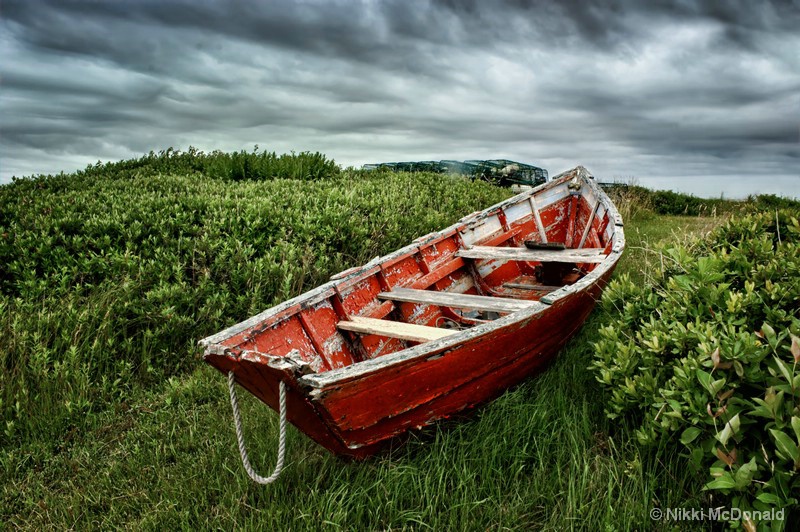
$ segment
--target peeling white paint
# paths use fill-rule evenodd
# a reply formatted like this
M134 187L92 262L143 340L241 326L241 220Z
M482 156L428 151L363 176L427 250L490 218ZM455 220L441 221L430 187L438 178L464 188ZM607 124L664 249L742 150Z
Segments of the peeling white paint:
M328 355L338 352L342 351L344 344L344 340L340 333L333 333L328 339L324 341L322 346L323 350L323 354Z
M495 215L487 218L480 224L461 232L462 239L465 245L471 245L503 230L502 225L498 217Z
M504 210L507 222L509 224L528 218L532 215L532 211L530 203L527 201L520 201L518 204L511 205Z

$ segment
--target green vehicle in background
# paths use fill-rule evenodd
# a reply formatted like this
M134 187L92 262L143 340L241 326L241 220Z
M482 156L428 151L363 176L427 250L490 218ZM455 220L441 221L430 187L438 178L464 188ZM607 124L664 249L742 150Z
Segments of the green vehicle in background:
M362 168L371 170L378 169L386 169L399 172L426 172L463 175L474 180L478 179L490 182L499 186L511 186L515 185L536 186L548 182L548 171L542 168L505 159L495 159L493 160L471 160L461 161L451 160L408 162L397 162L366 164Z

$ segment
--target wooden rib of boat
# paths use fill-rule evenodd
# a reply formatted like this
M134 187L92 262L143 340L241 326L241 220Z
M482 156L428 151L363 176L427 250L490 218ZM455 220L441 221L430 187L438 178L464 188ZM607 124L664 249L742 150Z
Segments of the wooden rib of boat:
M232 372L236 382L277 411L279 382L285 383L288 421L331 452L358 458L368 456L394 437L492 399L542 368L584 323L617 264L625 245L622 219L607 196L583 167L577 167L538 187L466 217L450 227L428 235L395 252L334 276L330 282L202 340L205 361L225 374Z

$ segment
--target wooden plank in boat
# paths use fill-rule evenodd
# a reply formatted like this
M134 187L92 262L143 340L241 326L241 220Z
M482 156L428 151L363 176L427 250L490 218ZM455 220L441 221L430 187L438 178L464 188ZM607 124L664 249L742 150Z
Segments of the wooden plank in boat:
M379 319L367 318L359 316L352 316L349 321L340 321L337 326L338 328L364 334L372 334L412 341L423 342L436 340L457 333L457 330L445 329Z
M468 249L457 251L456 255L463 258L520 261L554 262L575 263L601 263L607 256L602 248L567 249L561 250L532 250L522 247L502 247L474 246Z
M378 298L400 301L456 308L507 313L511 313L533 305L533 301L454 293L448 292L439 292L398 287L389 292L382 292L378 294Z
M593 222L597 212L599 206L601 202L597 201L594 206L592 210L589 218L587 222L581 239L579 243L578 248L582 248L586 241L592 227Z
M443 279L466 264L462 259L457 257L446 262L430 272L421 277L417 280L413 282L411 286L415 288L422 289L426 288Z
M507 288L531 290L535 291L550 292L562 288L562 286L557 286L543 285L524 283L511 282L503 283L503 287Z

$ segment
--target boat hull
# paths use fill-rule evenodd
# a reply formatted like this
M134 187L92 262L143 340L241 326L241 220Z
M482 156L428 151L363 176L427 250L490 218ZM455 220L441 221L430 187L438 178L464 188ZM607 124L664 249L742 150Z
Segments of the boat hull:
M612 275L625 244L621 217L582 167L551 183L470 216L450 228L425 237L395 253L334 277L331 282L204 340L206 362L226 374L232 372L237 383L277 411L279 383L286 384L288 420L310 438L336 455L357 458L368 457L404 434L487 402L543 369L582 326ZM551 290L544 296L509 296L505 286L518 287L520 279L530 279L535 265L551 251L525 251L518 244L533 236L545 241L563 238L575 248L560 252L584 271L583 277ZM461 331L443 334L436 326L443 317L459 317L445 307L462 301L510 308L502 317L479 321ZM427 340L404 341L384 325L401 326L402 320L424 335L437 332ZM351 331L366 321L379 326L357 338ZM517 268L507 254L538 258L522 260ZM581 181L585 185L582 199L570 184ZM403 302L408 296L423 297L422 304ZM470 295L477 293L492 292L494 297ZM393 293L401 302L386 301ZM359 323L354 316L372 316ZM596 264L579 264L592 259Z
M405 367L388 368L335 387L317 392L316 400L325 416L349 449L357 451L363 446L370 446L414 428L419 428L489 401L543 369L580 328L592 310L606 282L607 276L590 289L563 299L527 320L491 334L477 337L456 348L434 353Z
M417 429L490 401L545 368L580 328L593 309L612 273L612 267L591 286L562 298L526 320L503 329L473 338L459 346L431 353L422 360L410 360L401 365L395 365L328 387L312 390L300 383L293 372L272 367L260 358L246 355L235 360L226 355L205 357L208 362L224 372L233 371L239 384L273 409L278 410L278 384L282 379L287 385L287 419L316 442L336 455L362 459L376 453L394 438L411 429Z

